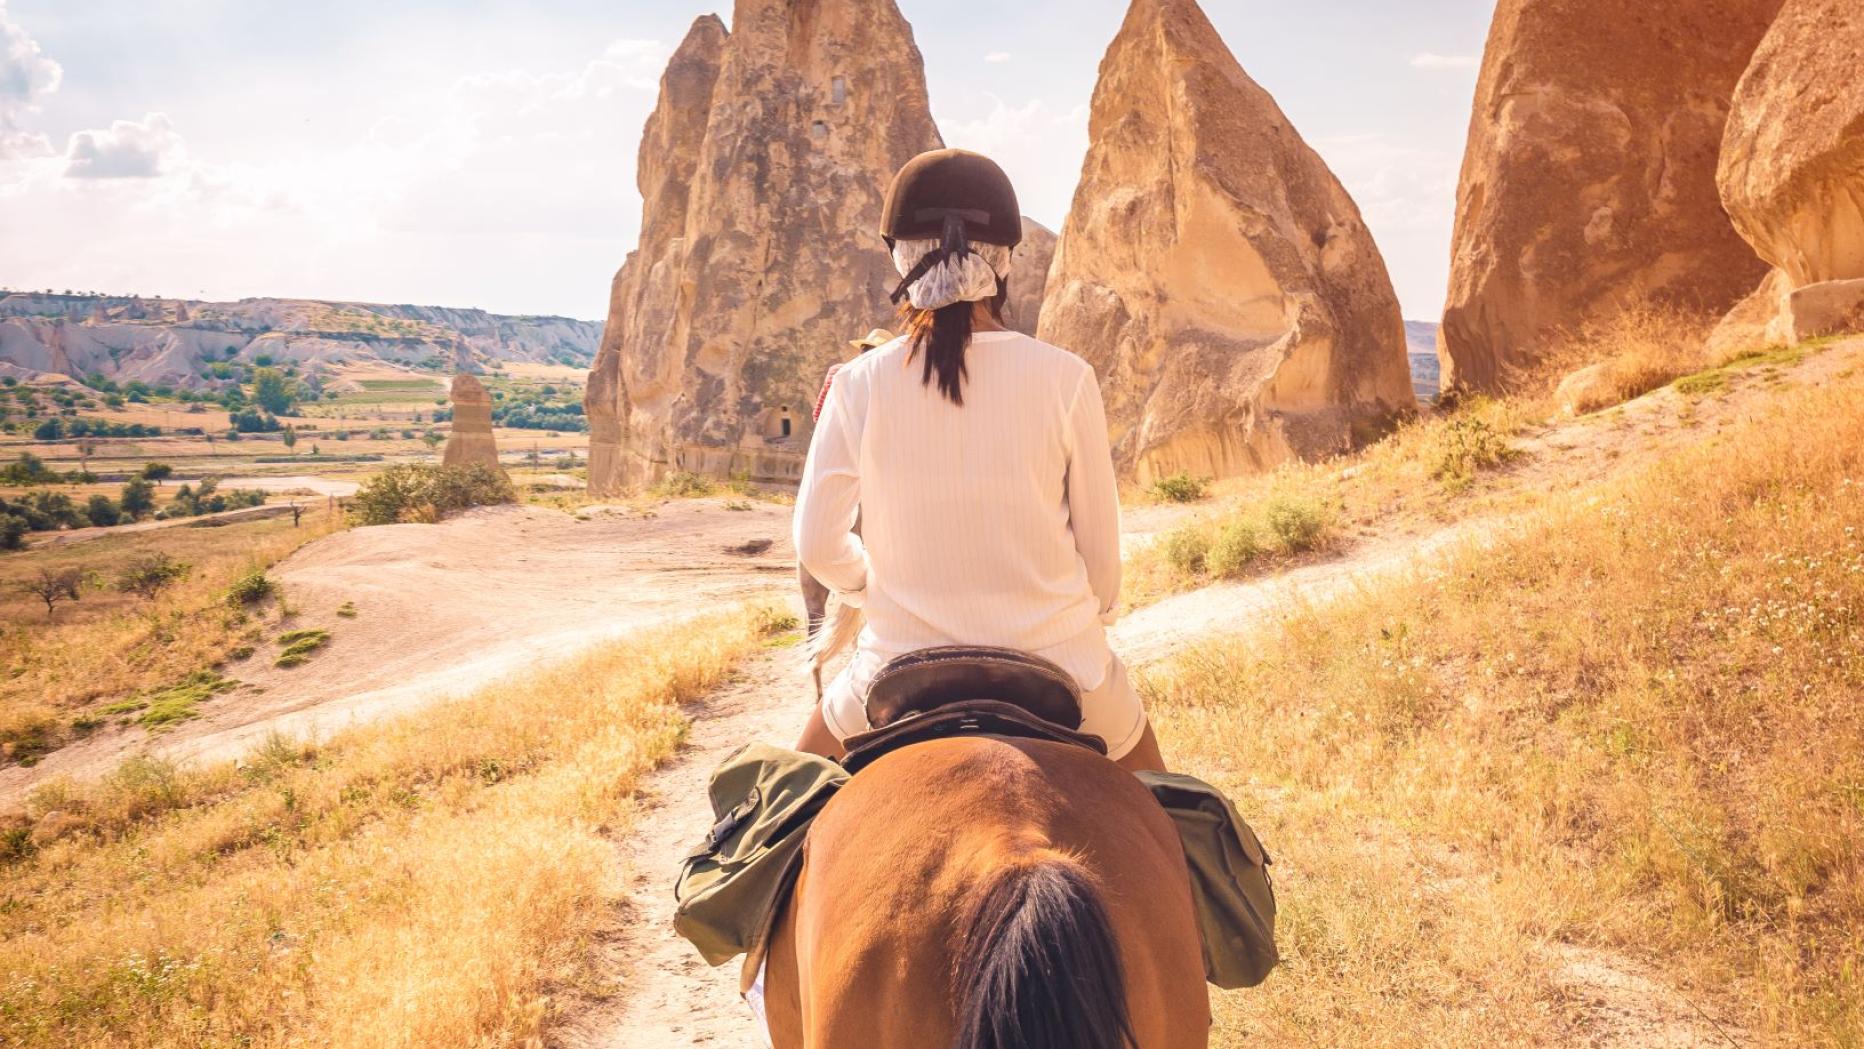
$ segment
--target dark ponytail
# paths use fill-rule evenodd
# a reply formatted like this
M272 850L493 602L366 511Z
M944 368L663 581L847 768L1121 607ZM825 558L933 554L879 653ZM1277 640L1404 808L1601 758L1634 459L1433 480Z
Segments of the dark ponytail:
M940 393L955 405L963 406L962 384L967 375L965 355L972 338L975 302L961 301L933 310L915 309L908 303L901 307L900 314L909 337L912 355L924 354L922 380L927 386L935 383ZM993 317L1000 323L1008 294L1008 279L1000 276L997 295L986 301Z

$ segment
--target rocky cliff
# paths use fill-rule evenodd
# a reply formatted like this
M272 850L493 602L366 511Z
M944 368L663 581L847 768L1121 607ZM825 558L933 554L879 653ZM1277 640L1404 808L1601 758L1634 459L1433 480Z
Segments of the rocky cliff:
M318 376L341 364L376 363L433 370L484 366L504 360L583 365L592 359L601 327L592 322L556 317L499 316L481 310L274 299L249 299L231 303L191 302L98 296L15 293L0 296L0 372L23 378L48 372L82 378L96 373L112 380L199 389L215 385L205 366L228 359L250 363L257 357L298 364L308 376Z
M1022 223L1023 240L1016 248L1012 262L1009 297L1005 309L1005 322L1012 329L1033 335L1037 330L1048 274L1058 242L1057 234L1026 216Z
M1781 0L1657 0L1628 6L1613 0L1501 0L1496 9L1479 80L1459 190L1451 278L1440 343L1445 387L1499 389L1567 332L1636 303L1649 302L1705 313L1724 310L1753 287L1766 270L1728 221L1716 190L1715 169L1731 93Z
M1335 453L1416 404L1409 383L1401 315L1384 263L1351 198L1268 95L1247 76L1193 0L1135 0L1100 69L1091 107L1089 152L1047 285L1039 337L1083 355L1099 372L1119 465L1141 480L1182 471L1219 477L1260 470L1286 459Z
M1854 0L1787 0L1737 87L1720 156L1718 177L1721 199L1737 230L1776 271L1724 324L1718 338L1728 342L1787 342L1864 327L1864 81L1856 73L1864 47L1864 12Z
M892 318L886 295L895 277L877 230L882 195L894 171L915 154L942 144L929 112L921 59L909 27L891 0L738 0L729 34L715 18L697 21L670 65L644 136L643 182L644 218L640 244L616 278L610 338L590 384L589 415L614 439L591 469L591 489L601 493L671 470L789 480L799 474L810 430L809 405L827 366L845 355L846 340Z

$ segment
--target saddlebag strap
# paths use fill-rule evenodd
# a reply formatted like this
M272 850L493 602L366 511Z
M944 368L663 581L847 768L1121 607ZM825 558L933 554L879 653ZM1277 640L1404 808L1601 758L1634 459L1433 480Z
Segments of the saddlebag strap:
M979 699L945 704L930 713L911 713L886 726L850 737L844 742L848 752L841 764L851 775L892 751L930 740L962 736L986 736L1045 740L1084 747L1103 755L1107 753L1106 743L1099 736L1078 732L1038 717L1019 706L993 700Z
M1079 686L1067 671L1043 658L1014 650L979 646L944 646L914 651L890 661L872 680L865 705L869 724L880 730L913 713L929 713L954 703L976 700L993 700L1026 710L1037 718L1071 730L1079 728L1083 721Z

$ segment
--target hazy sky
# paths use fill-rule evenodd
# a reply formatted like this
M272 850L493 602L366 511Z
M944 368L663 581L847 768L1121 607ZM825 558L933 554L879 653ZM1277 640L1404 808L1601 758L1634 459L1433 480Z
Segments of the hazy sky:
M661 0L0 0L0 285L214 298L271 295L435 304L601 318L610 277L636 239L640 207L633 158L665 59L695 17L724 5ZM1207 0L1204 7L1246 70L1268 90L1357 198L1390 266L1407 317L1433 320L1442 306L1455 187L1478 60L1494 0ZM1124 15L1125 0L899 0L926 59L933 111L948 143L992 153L1014 178L1027 214L1059 230L1085 153L1087 108L1098 63Z

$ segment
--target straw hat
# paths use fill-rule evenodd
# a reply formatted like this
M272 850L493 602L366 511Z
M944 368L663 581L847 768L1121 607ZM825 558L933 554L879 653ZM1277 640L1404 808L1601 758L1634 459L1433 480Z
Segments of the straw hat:
M897 337L890 331L883 328L875 328L858 340L850 340L850 346L859 351L864 351L884 345L893 341Z

